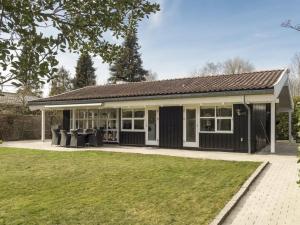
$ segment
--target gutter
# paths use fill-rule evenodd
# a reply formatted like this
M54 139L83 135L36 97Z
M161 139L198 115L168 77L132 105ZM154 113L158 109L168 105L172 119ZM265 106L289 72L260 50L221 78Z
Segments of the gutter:
M248 113L247 112L248 118L248 133L247 131L248 137L248 153L251 154L251 111L250 107L246 104L245 97L245 95L243 95L243 103L246 108Z

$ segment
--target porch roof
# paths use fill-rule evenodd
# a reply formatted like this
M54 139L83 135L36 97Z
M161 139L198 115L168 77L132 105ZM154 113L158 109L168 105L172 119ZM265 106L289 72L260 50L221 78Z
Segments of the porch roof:
M112 84L97 86L90 86L47 98L43 98L28 102L31 105L50 105L58 102L62 103L81 102L92 102L96 100L107 100L129 98L143 97L148 98L152 96L165 97L169 95L203 94L207 94L216 93L229 95L229 93L251 91L251 92L267 90L273 92L274 86L278 81L285 70L270 70L268 71L261 71L231 75L221 75L211 76L193 77L177 79L163 80L142 82L138 82L118 84Z

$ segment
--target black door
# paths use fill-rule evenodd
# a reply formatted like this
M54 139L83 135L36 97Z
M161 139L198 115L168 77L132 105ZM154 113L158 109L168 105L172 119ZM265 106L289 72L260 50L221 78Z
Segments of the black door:
M171 148L182 148L183 146L183 107L177 106L173 106L169 107L160 107L159 112L159 145L160 147Z

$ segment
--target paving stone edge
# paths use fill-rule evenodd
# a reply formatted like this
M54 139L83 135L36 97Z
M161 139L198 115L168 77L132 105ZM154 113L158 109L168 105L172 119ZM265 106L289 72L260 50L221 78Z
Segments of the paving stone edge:
M264 161L246 181L242 186L240 189L231 199L220 212L214 219L210 224L211 225L221 225L225 220L241 199L248 191L250 187L253 183L259 176L267 166L269 163L267 160L265 163Z

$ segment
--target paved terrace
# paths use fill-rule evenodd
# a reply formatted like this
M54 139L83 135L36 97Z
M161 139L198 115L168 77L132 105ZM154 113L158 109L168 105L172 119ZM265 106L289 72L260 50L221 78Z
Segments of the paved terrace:
M43 142L39 141L17 141L15 142L6 142L0 146L9 147L25 148L58 151L88 151L93 150L98 151L121 152L147 154L154 154L184 157L240 161L269 161L270 163L258 179L254 182L249 191L241 200L231 213L224 223L225 224L248 225L246 224L267 225L299 225L300 217L300 187L296 183L298 179L298 173L299 167L296 155L298 146L295 144L290 144L282 142L277 142L276 147L276 154L270 154L268 147L259 153L250 155L245 153L235 153L185 150L165 149L146 147L127 147L115 145L107 145L97 148L67 148L52 146L50 141Z

